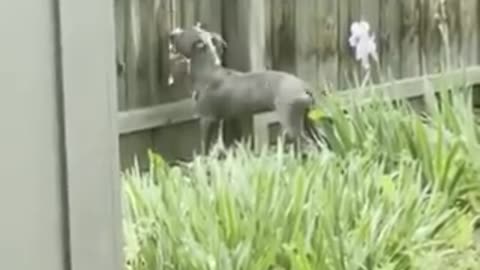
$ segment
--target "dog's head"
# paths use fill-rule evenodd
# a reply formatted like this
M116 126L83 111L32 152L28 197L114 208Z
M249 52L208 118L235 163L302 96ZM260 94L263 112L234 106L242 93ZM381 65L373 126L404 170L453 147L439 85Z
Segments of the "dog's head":
M186 58L191 59L194 52L201 50L209 50L215 59L215 63L219 64L222 62L220 60L227 46L227 44L223 38L217 33L208 31L203 28L199 22L197 24L189 28L184 29L180 28L176 28L169 33L170 42L174 50Z

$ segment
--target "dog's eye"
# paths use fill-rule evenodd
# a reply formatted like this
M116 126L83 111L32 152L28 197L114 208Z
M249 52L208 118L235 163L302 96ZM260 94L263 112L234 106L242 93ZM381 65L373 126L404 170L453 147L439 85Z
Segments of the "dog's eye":
M197 41L195 44L195 47L198 49L202 49L206 47L206 46L205 42L204 42L200 40L201 41Z

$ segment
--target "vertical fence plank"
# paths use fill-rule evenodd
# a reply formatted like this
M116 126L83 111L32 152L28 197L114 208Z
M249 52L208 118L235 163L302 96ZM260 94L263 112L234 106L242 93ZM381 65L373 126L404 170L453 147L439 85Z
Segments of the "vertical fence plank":
M137 76L137 89L130 89L139 97L136 102L132 103L131 106L138 107L143 107L155 104L157 97L153 91L152 78L152 66L154 65L154 61L150 61L152 46L151 41L155 23L154 22L152 14L153 5L152 4L153 0L141 0L143 1L133 0L138 6L138 11L134 20L139 22L135 30L138 33L139 41L136 72Z
M419 40L420 52L419 59L421 64L420 69L423 75L434 72L439 72L444 64L445 57L443 49L445 48L442 38L441 32L439 29L439 23L441 23L439 15L439 1L435 0L420 1L420 25Z
M361 0L359 18L365 20L369 23L371 30L371 32L378 36L380 19L380 1L378 0Z
M265 55L264 53L265 58L264 61L266 70L267 69L272 69L273 64L272 63L272 2L275 0L265 0L264 3L265 6L264 11L265 34Z
M169 3L169 16L171 16L171 23L172 29L178 26L181 26L182 24L181 5L181 1L175 0L167 0Z
M295 72L295 43L294 39L295 27L295 0L276 1L272 0L271 5L271 34L272 68L293 73Z
M402 14L403 18L402 29L401 46L402 54L402 77L408 77L420 75L439 70L442 65L442 55L439 51L443 48L440 32L438 28L438 21L434 16L437 9L436 0L416 0L409 3L404 3ZM424 113L425 105L425 98L419 97L408 101L414 110L420 113ZM411 70L412 73L403 73L407 70ZM408 57L403 57L405 52ZM411 14L406 16L404 14Z
M480 3L477 2L476 9L475 8L476 16L476 25L478 25L475 28L476 35L477 35L476 42L477 48L476 46L477 52L477 64L480 64L480 27L478 27L479 24L480 26Z
M420 65L419 56L419 32L420 0L403 0L401 8L402 19L401 52L401 57L402 61L401 65L402 77L411 77L420 74L420 70L419 65Z
M263 55L265 50L265 25L263 17L264 9L264 5L263 1L245 0L229 0L224 2L224 36L227 40L229 44L229 48L226 53L226 65L230 66L243 71L264 69L264 59Z
M337 15L338 15L339 4L337 0L317 0L315 10L318 15L316 22L318 28L318 32L316 42L318 47L317 58L317 68L318 76L317 80L318 84L317 87L322 90L325 90L325 87L336 89L338 88L338 60L339 54L338 45L338 36L339 27Z
M191 0L179 0L181 7L180 11L181 9L182 26L184 27L188 27L196 23L196 18L195 14L196 4L197 1Z
M169 49L161 42L161 37L158 32L158 13L161 9L159 0L143 0L146 4L143 14L146 20L142 26L144 30L146 56L147 58L144 64L148 67L147 78L151 104L158 104L161 100L161 92L159 87L161 82L167 76L163 76L164 72L159 71L161 64L162 49ZM161 16L161 23L168 23L168 20L163 20ZM168 70L164 73L168 75ZM157 60L153 62L151 59Z
M242 71L261 70L265 69L264 57L265 49L265 41L264 2L255 0L229 0L223 2L224 29L223 33L229 45L225 55L226 65ZM224 126L225 143L228 145L241 138L251 137L252 133L252 117L243 117L240 119L236 119L230 122L225 121Z
M379 13L380 19L380 32L377 38L377 43L378 45L382 76L389 80L392 79L398 79L401 75L401 55L400 45L401 23L401 16L400 12L401 4L399 0L382 0L380 3L380 9Z
M126 55L127 97L126 109L129 110L148 106L152 105L150 89L147 75L149 62L148 51L146 47L144 26L152 23L145 19L141 19L142 14L151 18L146 11L150 7L147 5L151 0L140 1L136 0L125 0L129 2L129 11L126 17L128 25L128 29L126 29ZM139 164L145 166L148 162L146 153L152 146L152 136L151 131L144 131L120 137L121 168L125 168L133 163L134 158L138 158Z
M447 15L447 21L449 41L448 63L452 66L447 68L457 68L461 66L463 61L462 57L462 30L460 29L461 15L461 6L463 2L467 2L470 0L457 1L459 0L445 0L445 8Z
M205 24L208 30L217 32L221 34L223 29L222 26L222 0L203 0L201 1L194 1L197 2L197 20Z
M137 55L139 50L138 25L137 15L138 9L138 1L134 0L125 0L127 8L125 14L125 45L126 61L125 66L126 86L127 84L126 93L126 104L125 108L127 109L132 105L130 104L139 103L137 101L140 95L137 90L137 76L136 72L137 62Z
M349 86L348 79L349 72L348 70L349 66L350 49L348 43L348 38L350 34L349 15L348 17L349 7L349 1L338 1L337 22L338 27L339 31L338 36L338 47L337 49L339 53L338 62L338 69L337 82L339 89L347 88Z
M173 26L174 15L171 11L171 4L170 0L155 0L155 7L154 20L156 23L156 28L154 32L155 47L153 50L155 57L149 61L151 61L156 63L155 73L157 77L156 80L156 84L158 95L158 103L165 103L170 101L172 91L170 88L169 77L172 71L170 65L169 38L169 33Z
M355 0L348 0L343 1L339 1L339 17L338 15L339 27L341 33L339 37L339 49L340 53L339 62L339 86L342 88L349 88L355 86L355 80L358 79L361 72L360 66L354 57L354 51L350 46L348 40L351 32L350 31L351 24L355 21L359 21L361 18L360 14L361 10L361 1Z
M318 72L317 67L317 59L318 45L317 41L318 29L319 28L317 24L318 20L318 14L315 8L317 0L304 0L302 1L296 1L295 6L295 42L296 74L301 78L305 80L315 88L318 86L318 80L317 76Z
M463 64L467 66L477 64L477 59L480 47L478 47L477 38L478 40L478 30L477 18L480 18L480 15L477 10L480 2L476 0L466 0L462 1L459 1L459 13L460 11L459 20L459 30L461 37L461 53L460 53Z

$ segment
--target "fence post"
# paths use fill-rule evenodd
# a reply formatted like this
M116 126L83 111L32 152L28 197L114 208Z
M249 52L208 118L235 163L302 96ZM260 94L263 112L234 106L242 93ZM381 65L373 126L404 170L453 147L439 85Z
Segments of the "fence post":
M265 27L265 1L251 0L227 0L223 2L223 35L228 44L228 48L226 52L226 66L243 71L261 70L265 69L265 46L266 42ZM253 135L252 126L253 117L246 117L229 121L224 124L225 143L228 145L233 141L242 137Z

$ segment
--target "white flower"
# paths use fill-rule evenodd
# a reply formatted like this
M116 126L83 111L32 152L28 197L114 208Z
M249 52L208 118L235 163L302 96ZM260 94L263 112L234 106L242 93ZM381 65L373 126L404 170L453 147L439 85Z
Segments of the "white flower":
M349 38L349 43L351 47L355 48L355 56L356 60L360 61L363 67L368 70L370 68L369 57L370 54L374 60L378 62L378 56L376 50L375 37L373 34L369 35L370 27L367 21L361 21L352 23L350 30L351 34Z

